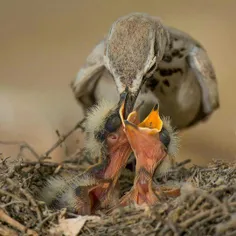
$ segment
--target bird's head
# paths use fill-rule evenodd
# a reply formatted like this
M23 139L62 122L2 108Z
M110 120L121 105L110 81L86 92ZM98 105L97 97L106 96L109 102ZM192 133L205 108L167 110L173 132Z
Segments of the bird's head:
M137 122L138 110L136 110L130 113L126 120L123 118L122 114L124 114L125 107L123 102L120 109L120 114L122 122L126 135L138 162L137 162L139 166L146 167L146 169L151 168L161 163L162 163L164 168L163 173L167 171L171 167L173 158L175 157L178 150L179 145L179 141L176 130L171 126L171 120L166 117L159 117L159 105L157 104L155 105L149 114L141 123ZM168 158L162 159L168 154ZM134 124L133 119L135 122Z
M123 131L121 118L120 117L120 107L127 97L125 91L121 96L119 103L112 101L103 100L99 101L97 105L93 106L89 111L87 115L87 121L85 126L88 135L87 136L86 148L93 156L97 156L99 154L110 151L117 148L122 146L123 144L127 143L127 139Z
M118 91L121 94L128 87L128 96L127 94L125 117L132 111L136 99L142 85L145 81L145 79L151 76L162 58L169 39L169 36L167 31L159 19L140 13L133 13L117 20L112 26L108 35L105 48L104 59L105 65L114 78Z

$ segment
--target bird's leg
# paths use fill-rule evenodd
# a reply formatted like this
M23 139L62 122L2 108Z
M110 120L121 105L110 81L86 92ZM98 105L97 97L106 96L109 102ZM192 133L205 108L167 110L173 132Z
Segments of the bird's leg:
M120 205L125 206L130 204L131 203L135 203L141 205L145 203L149 205L151 205L155 204L158 200L158 198L152 188L152 177L145 169L141 169L136 175L136 177L134 183L134 184L131 190L122 197L120 201Z

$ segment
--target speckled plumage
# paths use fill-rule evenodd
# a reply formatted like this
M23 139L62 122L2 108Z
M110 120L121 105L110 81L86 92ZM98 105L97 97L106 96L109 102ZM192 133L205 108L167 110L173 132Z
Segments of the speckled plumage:
M160 106L160 111L163 115L171 117L173 125L179 129L182 129L193 125L203 120L214 112L219 106L219 99L216 76L214 69L206 51L200 43L187 34L177 29L163 25L159 19L142 13L133 13L120 18L113 24L107 37L96 46L87 59L86 63L81 69L72 84L73 91L77 99L82 105L85 110L102 97L108 100L119 101L119 95L127 84L131 92L135 92L142 87L140 96L145 93L153 99L153 105L159 100ZM147 110L144 114L148 114L150 110Z

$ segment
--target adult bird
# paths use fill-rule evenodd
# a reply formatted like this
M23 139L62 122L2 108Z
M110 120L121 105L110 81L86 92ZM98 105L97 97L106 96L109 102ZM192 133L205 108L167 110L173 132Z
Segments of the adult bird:
M181 129L192 126L210 116L219 106L219 100L216 76L211 62L206 51L197 41L187 34L179 30L163 25L159 18L141 13L133 13L122 17L113 23L107 36L96 46L88 57L85 64L78 73L71 85L76 98L82 105L85 111L94 104L101 98L108 100L119 100L119 96L128 86L128 98L125 105L126 109L125 114L128 115L140 99L147 101L150 104L143 109L143 117L147 116L155 103L160 103L160 113L165 116L170 116L172 121L172 125L179 129Z

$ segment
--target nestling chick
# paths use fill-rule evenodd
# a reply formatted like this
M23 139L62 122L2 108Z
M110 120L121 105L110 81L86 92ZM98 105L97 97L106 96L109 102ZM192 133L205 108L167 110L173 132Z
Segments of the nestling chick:
M156 105L151 112L147 118L137 126L128 120L123 120L124 129L128 139L133 151L136 158L136 174L133 187L120 201L120 205L126 205L132 202L139 204L145 203L149 205L155 204L158 200L158 195L163 192L169 196L178 196L180 193L178 188L172 189L166 187L164 188L159 188L154 184L153 180L153 176L158 166L167 158L168 152L171 156L175 155L176 147L176 138L174 133L169 134L168 130L171 131L169 127L163 129L163 121L160 119L158 111L158 105ZM162 191L158 190L161 189Z
M145 157L141 152L148 152L153 149L152 144L157 152L154 156L157 157L159 152L165 154L161 160L166 156L166 151L173 155L176 149L170 148L170 143L174 143L174 134L168 125L163 128L162 120L156 115L155 110L139 125L138 109L129 114L126 122L133 125L138 125L144 128L150 125L150 120L155 125L159 125L160 139L158 139L159 143L155 146L156 142L151 135L147 136L147 142L142 143L143 150L134 149L132 141L129 137L129 130L124 131L124 119L125 108L124 106L127 93L123 92L121 100L123 105L102 102L91 110L88 117L86 126L88 134L87 150L91 156L100 156L100 162L88 168L83 174L65 178L59 177L50 179L42 192L41 197L50 207L59 208L65 207L78 214L89 214L94 213L96 209L107 208L117 205L119 193L118 179L122 170L126 165L129 157L132 151L131 145L137 156L141 155L144 163L137 163L139 169L146 168L153 175L157 165L160 164L158 159L153 158L152 162L155 167L151 172L145 165ZM137 141L142 140L143 135L141 131L136 138L134 137Z
M87 150L91 156L100 156L100 162L90 167L82 174L67 178L53 178L47 182L47 186L42 190L41 198L46 202L48 206L52 206L56 208L60 208L65 207L79 214L90 214L95 211L98 207L107 207L110 205L114 205L118 200L119 194L117 182L122 170L126 165L128 159L132 151L122 127L119 111L119 105L106 102L104 101L92 109L88 115L87 123L86 127L88 134Z

